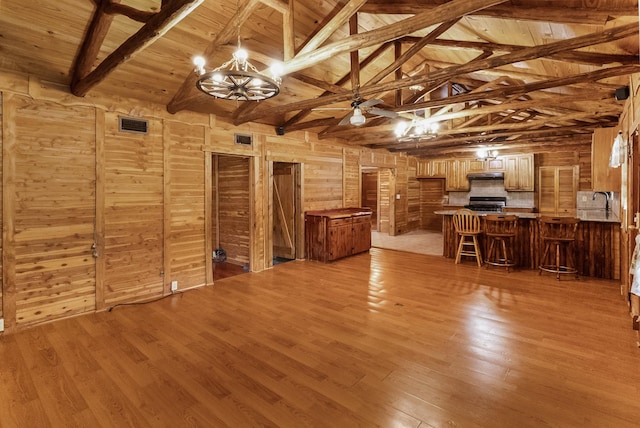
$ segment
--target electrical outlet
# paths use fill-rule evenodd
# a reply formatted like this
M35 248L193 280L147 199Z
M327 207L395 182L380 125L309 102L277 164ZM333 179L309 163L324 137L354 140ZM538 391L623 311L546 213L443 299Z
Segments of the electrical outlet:
M0 332L4 331L4 319L2 318L0 318Z
M171 281L171 290L172 292L177 291L178 287L178 281Z
M587 201L587 197L586 196L582 196L582 202L586 202Z

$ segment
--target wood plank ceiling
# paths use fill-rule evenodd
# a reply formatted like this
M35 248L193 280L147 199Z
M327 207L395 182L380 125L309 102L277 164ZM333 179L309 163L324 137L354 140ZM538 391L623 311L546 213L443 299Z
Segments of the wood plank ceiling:
M50 3L37 0L3 0L0 4L0 69L27 73L68 87L74 95L105 94L165 105L171 114L184 110L215 114L239 125L249 122L268 124L279 134L302 130L318 133L321 138L340 138L353 145L402 151L421 157L459 156L481 147L524 152L565 147L568 143L589 141L593 128L616 126L624 103L614 97L615 90L628 84L630 74L639 72L638 0L450 0L240 0L236 2L213 0L59 0ZM263 70L272 59L282 61L285 71L281 91L277 97L257 103L217 100L196 90L192 58L203 53L211 67L229 60L239 37L253 64ZM438 121L440 129L436 138L398 142L393 132L397 121L426 116ZM375 109L365 110L366 123L362 126L340 125L356 95L363 99L382 99Z

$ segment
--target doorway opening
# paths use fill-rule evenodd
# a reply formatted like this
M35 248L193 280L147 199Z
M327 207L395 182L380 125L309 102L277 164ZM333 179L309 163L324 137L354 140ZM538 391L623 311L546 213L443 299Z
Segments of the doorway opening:
M271 197L272 249L271 266L304 257L302 253L303 247L300 241L304 227L304 222L301 204L301 164L282 162L273 162L271 166Z
M250 209L251 193L250 173L251 159L246 157L218 154L212 154L212 199L211 239L213 251L211 255L213 262L213 280L250 272L250 226L251 222Z
M379 189L378 182L378 173L377 168L373 169L363 169L361 175L361 201L360 206L370 208L372 212L371 221L371 227L372 231L376 231L378 222L378 212L379 208L378 203L378 193Z

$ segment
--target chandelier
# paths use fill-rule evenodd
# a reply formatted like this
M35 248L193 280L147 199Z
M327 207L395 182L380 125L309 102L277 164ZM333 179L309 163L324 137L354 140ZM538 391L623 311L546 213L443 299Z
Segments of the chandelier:
M429 119L427 119L416 116L412 120L411 122L399 122L395 129L395 134L398 142L417 142L430 139L437 137L437 132L439 128L439 124Z
M208 95L221 99L251 101L260 101L276 96L280 90L282 66L275 64L270 68L270 76L261 73L249 62L247 51L241 48L239 14L237 14L238 18L237 43L237 49L230 60L209 72L205 71L205 61L203 57L194 57L195 72L199 75L196 84L197 88Z

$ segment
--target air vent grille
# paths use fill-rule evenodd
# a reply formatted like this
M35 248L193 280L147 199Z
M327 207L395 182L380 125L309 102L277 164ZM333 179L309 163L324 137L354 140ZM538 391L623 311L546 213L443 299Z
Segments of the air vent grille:
M119 132L129 132L143 134L148 134L148 121L146 120L127 118L123 117L119 117Z
M234 140L235 144L250 146L252 145L252 135L242 134L234 134Z

